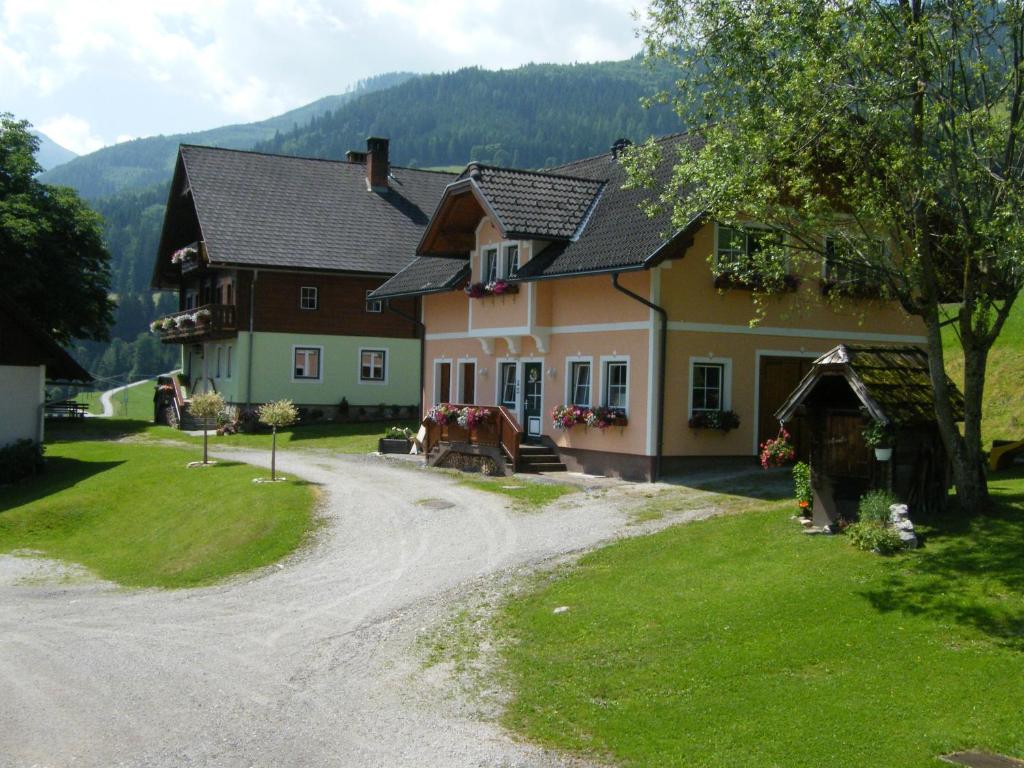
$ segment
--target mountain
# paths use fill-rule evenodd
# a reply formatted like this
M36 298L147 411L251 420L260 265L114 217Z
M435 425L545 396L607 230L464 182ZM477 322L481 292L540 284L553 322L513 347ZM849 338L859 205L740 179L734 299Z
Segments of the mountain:
M392 159L396 164L423 167L462 165L470 160L529 168L549 166L606 151L617 137L640 139L679 130L678 116L666 104L643 109L641 99L671 85L672 73L668 68L652 69L636 57L626 61L565 65L533 64L510 70L490 71L473 67L449 73L421 76L384 90L365 95L288 132L257 144L256 150L341 160L348 149L359 148L367 135L390 136Z
M105 218L105 238L112 254L112 288L120 301L111 344L80 344L72 351L92 374L103 377L150 374L174 365L174 348L160 345L146 327L153 317L170 311L174 300L168 295L152 297L148 288L177 144L184 141L288 154L341 159L347 150L364 147L367 135L388 136L394 164L425 167L462 166L469 160L536 168L606 152L615 138L626 137L636 140L680 130L679 117L666 105L643 109L641 99L671 85L672 72L649 68L635 58L626 61L568 65L530 65L511 70L491 71L475 68L434 75L387 75L336 103L326 99L307 106L302 114L291 113L252 126L232 126L196 134L139 140L98 151L45 174L44 181L68 183L77 188Z
M40 131L36 130L32 132L39 138L39 147L36 153L36 159L45 171L75 159L78 155L74 152L62 146Z
M72 186L85 198L92 199L112 195L124 190L138 189L169 181L179 144L189 143L248 150L259 142L272 139L279 132L297 130L317 116L331 111L360 96L401 83L416 76L412 73L396 72L381 75L361 81L345 93L325 97L299 108L266 120L253 123L231 125L193 133L155 136L119 143L76 158L42 174L40 178L44 183Z

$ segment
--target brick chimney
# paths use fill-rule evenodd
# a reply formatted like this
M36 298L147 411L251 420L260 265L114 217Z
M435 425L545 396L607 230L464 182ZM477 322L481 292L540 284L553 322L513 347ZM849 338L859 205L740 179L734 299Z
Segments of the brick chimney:
M387 191L389 187L389 142L388 138L370 137L367 140L367 181L369 189L375 192L382 193Z

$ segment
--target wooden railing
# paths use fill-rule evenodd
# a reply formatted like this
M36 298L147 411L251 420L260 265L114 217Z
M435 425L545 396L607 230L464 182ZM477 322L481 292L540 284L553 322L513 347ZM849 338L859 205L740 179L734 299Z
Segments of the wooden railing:
M428 454L440 443L459 443L471 445L498 447L511 463L513 468L517 468L520 454L520 447L523 431L515 417L508 409L502 406L487 406L451 404L453 408L473 407L488 411L490 416L472 430L453 424L438 424L424 417L422 426L426 428L426 437L423 447L424 453Z
M158 322L168 322L170 327L157 329L162 341L176 343L185 343L206 338L224 338L237 333L236 310L235 305L221 304L207 304L200 307L171 314L163 317Z

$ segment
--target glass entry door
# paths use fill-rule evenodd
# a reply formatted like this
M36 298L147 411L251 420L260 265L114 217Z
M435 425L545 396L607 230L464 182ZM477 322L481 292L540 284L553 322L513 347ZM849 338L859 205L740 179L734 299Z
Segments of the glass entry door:
M500 364L500 371L501 391L499 397L500 404L506 408L514 414L518 414L518 397L517 364L514 362L506 362Z
M525 362L523 366L524 388L524 413L525 429L528 436L533 437L539 437L541 433L542 421L543 389L543 367L541 362Z

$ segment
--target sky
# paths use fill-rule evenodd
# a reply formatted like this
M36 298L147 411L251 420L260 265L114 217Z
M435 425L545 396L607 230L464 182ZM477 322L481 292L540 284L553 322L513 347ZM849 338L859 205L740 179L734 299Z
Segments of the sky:
M632 13L644 0L218 0L93 0L0 0L0 110L15 113L70 150L83 154L110 144L144 136L185 132L268 118L330 94L342 93L358 80L390 71L438 72L476 65L491 69L508 68L531 62L581 62L625 59L639 50Z

